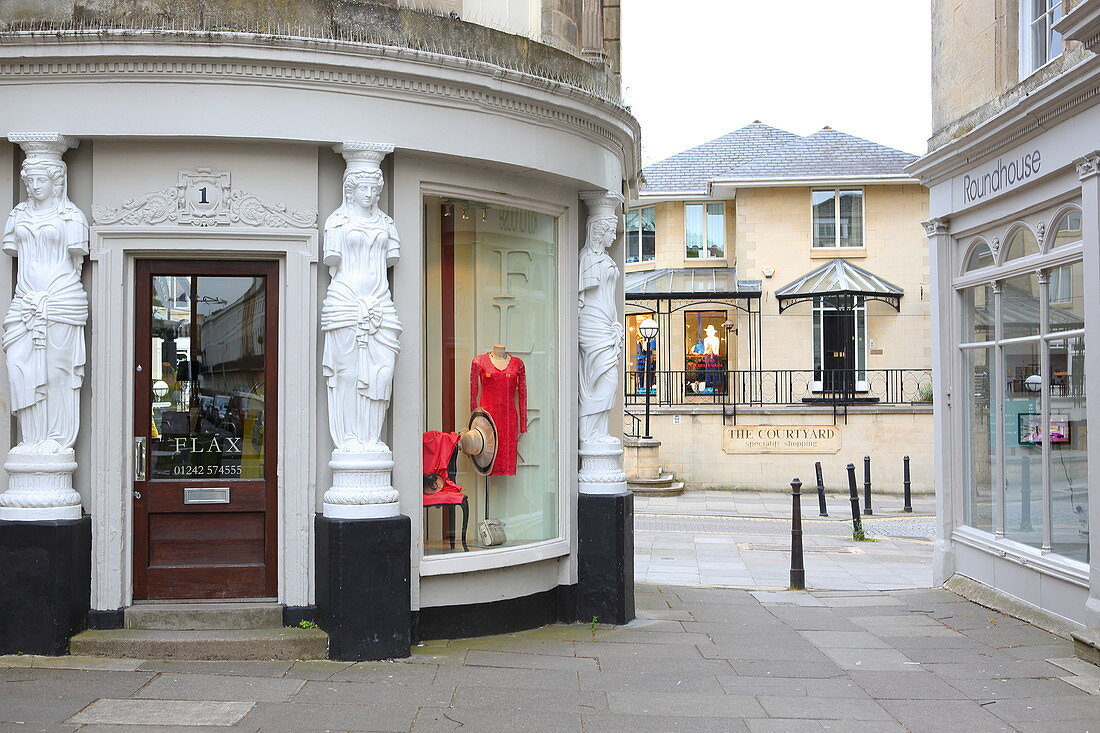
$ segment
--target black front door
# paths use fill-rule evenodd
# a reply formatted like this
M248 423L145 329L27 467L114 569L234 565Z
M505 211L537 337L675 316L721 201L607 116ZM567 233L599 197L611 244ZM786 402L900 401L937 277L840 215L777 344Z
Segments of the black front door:
M823 361L822 388L827 393L851 394L855 387L855 312L850 310L838 310L822 312L823 340Z

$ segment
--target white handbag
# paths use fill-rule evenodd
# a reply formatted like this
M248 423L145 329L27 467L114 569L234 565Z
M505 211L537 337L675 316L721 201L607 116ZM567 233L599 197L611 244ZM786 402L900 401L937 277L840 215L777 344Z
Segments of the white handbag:
M478 532L482 545L488 547L501 545L508 541L505 531L505 522L499 519L489 518L478 523Z

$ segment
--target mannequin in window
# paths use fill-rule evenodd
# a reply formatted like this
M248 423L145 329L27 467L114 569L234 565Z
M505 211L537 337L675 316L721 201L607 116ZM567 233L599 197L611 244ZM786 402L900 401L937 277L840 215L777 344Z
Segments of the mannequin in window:
M495 344L491 351L474 357L471 364L471 388L470 410L481 406L492 416L498 430L498 450L491 476L516 475L517 466L519 434L527 432L527 392L524 363L517 357L509 355L505 345Z
M705 328L704 351L703 361L704 369L704 390L709 394L714 393L720 386L721 379L719 367L719 357L721 349L720 339L716 335L716 330L713 325L709 325Z

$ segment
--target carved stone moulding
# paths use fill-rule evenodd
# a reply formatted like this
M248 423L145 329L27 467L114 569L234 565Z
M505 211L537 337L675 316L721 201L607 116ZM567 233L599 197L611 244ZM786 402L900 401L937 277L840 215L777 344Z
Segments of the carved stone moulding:
M329 465L333 472L333 484L325 493L323 499L323 515L329 518L340 519L357 519L399 516L398 493L391 484L391 473L394 463L391 452L367 453L347 453L333 452Z
M42 158L49 158L58 161L64 151L79 146L79 139L52 132L13 132L8 135L9 141L20 146L25 152L27 159Z
M579 197L584 201L589 213L590 218L618 217L618 207L622 205L625 200L621 194L613 191L581 191Z
M293 210L284 205L253 193L231 188L231 172L206 167L178 171L177 184L125 200L117 207L98 204L92 206L93 222L99 225L155 225L167 222L198 227L212 227L240 224L257 227L280 228L314 228L317 222L317 211L309 209Z
M79 495L72 487L72 476L77 467L74 451L69 451L53 454L10 453L3 466L9 478L9 489L0 496L0 520L15 521L70 520L81 518L81 500Z
M614 443L582 444L579 449L580 467L578 475L578 491L582 494L619 494L627 491L627 478L622 468L623 451L620 441Z

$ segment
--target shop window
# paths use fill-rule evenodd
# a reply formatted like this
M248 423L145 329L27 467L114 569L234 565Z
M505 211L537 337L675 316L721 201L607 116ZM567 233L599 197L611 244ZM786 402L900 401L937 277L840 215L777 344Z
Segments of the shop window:
M814 391L839 392L863 391L868 388L866 373L866 306L863 298L856 296L815 297L813 305L813 354L814 372L813 387Z
M457 494L447 500L455 506L465 497L469 518L468 551L512 547L559 537L559 384L557 219L547 214L473 201L428 197L425 201L425 308L423 361L425 412L425 555L453 552L447 534L456 529L445 512L428 511L443 490ZM454 438L466 432L476 408L488 412L496 432L495 460L487 476L479 473L488 456L480 451L485 424L455 446ZM395 405L395 419L400 419L400 405Z
M1081 212L1076 210L1071 210L1063 215L1052 229L1051 247L1054 248L1081 241L1082 235Z
M995 337L995 309L992 285L984 284L979 286L968 288L962 291L963 341L967 343L978 343L992 341Z
M1036 340L1002 346L1001 351L1004 397L1002 408L1005 429L1001 432L1004 465L1005 535L1009 538L1034 547L1042 546L1043 493L1041 415L1041 393L1042 387L1040 342Z
M1040 334L1040 280L1032 273L1004 280L1002 286L1002 338L1007 339L1034 336Z
M1039 249L1038 241L1030 229L1020 226L1012 233L1004 247L1003 262L1007 262L1019 258L1038 253Z
M655 260L655 207L645 207L629 210L626 214L626 263L646 262Z
M966 473L968 494L966 506L968 524L988 532L993 532L994 441L996 416L991 383L992 348L964 349L964 382L965 386L964 431L965 437L962 443L965 452L968 469Z
M812 190L813 246L827 248L850 247L864 247L864 227L863 192L859 190Z
M973 246L965 266L964 271L969 272L986 268L992 266L994 263L993 255L988 245L984 242L979 242Z
M1089 497L1087 463L1087 426L1084 358L1085 344L1083 336L1069 340L1049 342L1051 368L1049 425L1051 470L1050 474L1052 551L1085 563L1089 562L1088 523Z
M654 316L649 313L626 315L626 337L627 381L626 388L629 393L644 395L647 388L651 394L656 394L656 372L659 367L657 338L647 340L643 338L639 330L641 322Z
M1053 268L1049 271L1048 300L1049 305L1047 330L1051 332L1077 330L1084 327L1084 310L1083 283L1084 269L1082 263L1078 262Z
M1063 15L1062 0L1020 0L1019 56L1020 78L1023 79L1062 53L1063 45L1061 34L1054 30L1053 26Z
M724 203L715 201L714 203L685 204L685 229L686 257L690 259L725 258L725 226Z
M685 348L685 394L724 394L726 389L726 372L728 368L727 333L724 325L727 320L727 313L723 311L685 311L684 316Z

